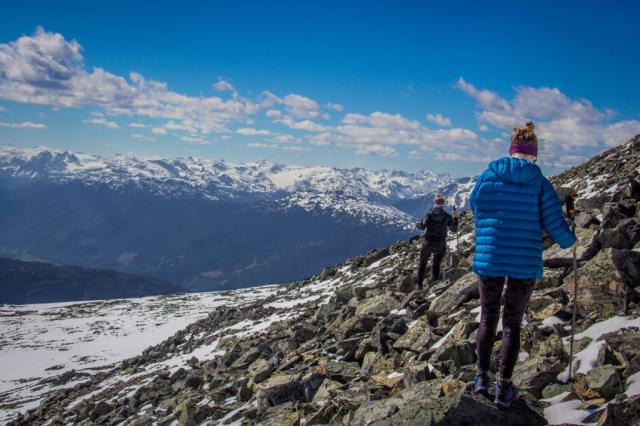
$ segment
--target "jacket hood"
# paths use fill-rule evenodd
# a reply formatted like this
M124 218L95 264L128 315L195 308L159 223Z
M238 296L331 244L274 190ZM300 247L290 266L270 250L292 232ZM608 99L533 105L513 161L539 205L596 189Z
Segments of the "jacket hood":
M489 168L499 179L506 182L525 183L532 181L542 174L539 167L535 164L523 159L512 157L502 157L490 163Z
M443 208L439 207L434 207L430 212L431 219L437 221L441 221L446 219L447 214Z

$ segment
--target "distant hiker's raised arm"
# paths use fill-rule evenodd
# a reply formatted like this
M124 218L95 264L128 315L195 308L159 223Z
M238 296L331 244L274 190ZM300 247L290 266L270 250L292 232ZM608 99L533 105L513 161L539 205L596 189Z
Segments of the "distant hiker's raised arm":
M567 248L575 243L576 238L563 216L562 209L562 204L554 189L547 179L543 178L540 200L540 206L541 210L540 215L543 228L551 237L556 242L563 248Z
M448 222L447 224L451 232L457 232L458 226L458 218L456 217L449 216L448 218Z

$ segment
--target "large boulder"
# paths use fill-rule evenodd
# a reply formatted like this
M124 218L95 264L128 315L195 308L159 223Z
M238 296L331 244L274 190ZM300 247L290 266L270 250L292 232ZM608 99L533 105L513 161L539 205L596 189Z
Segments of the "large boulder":
M366 425L373 424L382 426L399 425L475 425L479 426L498 425L543 425L547 424L537 403L529 399L520 399L514 402L509 410L501 411L494 406L493 402L483 396L477 395L471 392L453 392L447 395L440 397L425 398L424 392L412 392L416 387L409 389L402 392L403 399L395 398L363 404L357 412L351 425ZM424 387L429 386L430 382L419 383ZM432 387L440 393L441 386Z
M470 300L479 298L479 290L478 279L475 273L469 272L450 286L440 295L433 300L430 306L430 309L435 315L440 316L452 313L464 303L468 302Z
M537 343L536 349L524 362L516 364L513 375L513 381L519 388L540 397L542 391L546 386L555 381L558 375L566 368L567 364L566 354L564 351L562 340L556 335L551 335L548 339Z
M377 317L369 315L362 315L364 316L351 317L340 323L335 330L335 335L338 340L342 340L363 332L370 332L375 327L379 320Z
M393 345L393 349L394 348L398 350L404 350L411 349L414 344L421 338L430 326L426 321L421 320L417 320L409 327L407 332L402 335Z
M578 299L578 307L585 312L597 312L601 313L606 310L611 312L615 307L620 305L621 301L621 295L624 287L624 280L613 258L613 249L609 248L600 251L595 257L578 269L578 280L579 284ZM570 294L573 294L574 288L574 281L573 274L569 274L564 280L564 284Z
M399 301L397 300L389 294L381 294L381 295L369 298L362 301L356 308L355 312L356 316L362 316L371 315L386 316L393 310L399 308Z
M324 379L322 375L315 373L307 373L309 374L277 375L273 376L264 382L255 386L256 396L259 408L263 410L271 406L282 404L286 402L294 402L299 401L308 402L312 400L315 393Z
M624 391L620 378L615 368L609 364L591 369L587 374L587 380L589 388L595 391L607 400L614 398L616 394L621 393Z
M598 236L598 240L603 248L613 247L619 249L631 249L636 242L640 241L640 218L627 218L620 220L615 229L603 229L601 233Z

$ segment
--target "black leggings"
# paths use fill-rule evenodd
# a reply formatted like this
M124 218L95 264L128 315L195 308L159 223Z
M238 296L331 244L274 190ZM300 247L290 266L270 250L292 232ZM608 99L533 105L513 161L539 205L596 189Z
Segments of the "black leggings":
M419 261L417 267L417 283L418 287L422 288L422 283L424 279L425 269L431 255L433 255L432 270L432 280L438 280L440 277L440 269L442 261L446 251L446 246L438 250L431 249L426 243L421 246Z
M519 279L509 278L505 298L505 304L502 317L503 333L502 344L500 359L499 377L503 379L510 379L518 357L520 346L520 334L522 319L528 302L535 284L535 279ZM496 336L496 330L500 313L501 299L505 281L505 277L493 277L479 276L479 282L481 305L481 318L476 341L477 365L478 373L485 374L489 372L491 355Z

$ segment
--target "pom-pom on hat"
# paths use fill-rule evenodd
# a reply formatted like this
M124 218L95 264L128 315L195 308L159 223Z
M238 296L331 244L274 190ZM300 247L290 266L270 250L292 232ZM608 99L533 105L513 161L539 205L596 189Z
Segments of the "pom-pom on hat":
M514 128L509 149L509 154L512 155L515 153L530 155L537 157L538 153L538 139L534 132L534 122L528 121L523 128Z
M445 201L444 197L441 194L437 194L435 197L435 202L436 206L444 206L445 202Z

